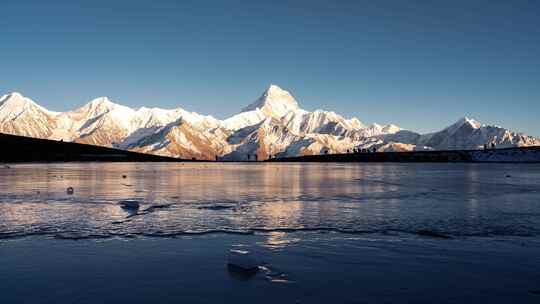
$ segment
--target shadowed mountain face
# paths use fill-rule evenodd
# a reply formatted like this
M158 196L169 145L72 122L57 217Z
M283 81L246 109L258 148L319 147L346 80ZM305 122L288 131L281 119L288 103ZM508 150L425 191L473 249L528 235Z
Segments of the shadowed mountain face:
M457 149L476 149L493 143L500 147L511 147L540 145L539 139L495 126L486 126L472 119L464 118L439 132L424 134L403 130L394 124L384 125L373 124L366 127L357 117L349 119L330 111L317 110L312 112L301 109L292 94L272 84L260 97L237 114L225 120L220 120L178 108L170 110L151 108L132 109L115 103L105 97L96 98L78 109L62 113L49 111L18 93L11 93L0 97L0 133L89 144L147 153L184 158L242 160L258 158L265 159L271 156L294 156L327 153L343 153L355 149L366 149L382 151L438 150Z

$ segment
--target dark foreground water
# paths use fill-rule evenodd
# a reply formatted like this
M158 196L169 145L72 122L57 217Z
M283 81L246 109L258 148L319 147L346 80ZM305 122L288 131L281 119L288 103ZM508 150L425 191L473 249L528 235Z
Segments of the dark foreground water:
M448 164L147 164L96 164L32 164L0 166L0 303L214 303L218 302L299 303L418 303L509 302L536 303L540 301L540 165ZM261 268L257 274L248 277L225 268L229 249L248 250Z

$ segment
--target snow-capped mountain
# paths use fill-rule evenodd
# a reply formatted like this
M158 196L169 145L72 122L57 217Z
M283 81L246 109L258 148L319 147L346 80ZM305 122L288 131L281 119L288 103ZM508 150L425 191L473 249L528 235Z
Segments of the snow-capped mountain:
M51 112L18 93L11 93L0 97L0 132L33 137L77 142L112 147L129 150L184 158L240 160L303 155L326 153L343 153L357 149L374 149L381 151L437 150L458 149L476 149L493 143L500 147L540 145L539 139L499 127L483 125L473 119L465 118L438 132L422 134L402 129L394 124L382 125L376 124L366 125L356 118L346 118L334 112L321 110L309 111L302 109L291 93L275 85L271 85L259 98L232 117L222 120L177 108L169 110L145 107L134 109L115 103L106 97L96 98L80 108L66 112Z
M401 131L391 134L379 136L384 142L397 142L407 144L415 150L423 150L427 149L434 150L450 150L473 149L481 149L485 144L489 146L493 144L501 148L521 146L534 146L540 144L540 140L522 133L517 133L500 127L484 125L473 119L465 117L450 126L438 132L421 135L410 131Z
M30 99L23 96L20 93L14 92L0 97L0 132L38 138L48 138L56 127L56 123L54 119L57 113L49 111L40 106Z

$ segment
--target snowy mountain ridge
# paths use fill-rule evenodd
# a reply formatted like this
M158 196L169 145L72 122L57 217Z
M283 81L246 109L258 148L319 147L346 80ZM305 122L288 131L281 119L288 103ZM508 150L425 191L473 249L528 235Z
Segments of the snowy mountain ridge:
M491 143L504 147L540 145L539 139L499 127L483 125L475 120L465 117L448 127L438 132L423 134L405 130L393 124L383 125L376 124L366 125L356 118L348 119L334 112L321 110L309 111L302 109L292 94L276 85L270 85L261 96L237 114L224 120L187 111L179 107L171 110L143 107L134 109L118 104L106 97L99 97L72 111L62 112L49 111L21 94L14 92L0 97L0 132L5 133L40 138L69 141L112 147L141 152L185 158L242 160L247 159L265 159L272 156L291 156L327 153L345 153L354 149L375 149L379 151L440 150L451 149L475 149Z

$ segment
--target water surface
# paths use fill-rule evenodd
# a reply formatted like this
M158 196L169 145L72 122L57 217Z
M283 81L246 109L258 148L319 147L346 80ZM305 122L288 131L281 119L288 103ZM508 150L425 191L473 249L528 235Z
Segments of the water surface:
M66 164L22 164L0 167L0 236L8 238L40 234L66 238L128 237L141 235L160 236L172 236L193 233L227 232L232 233L249 233L262 231L289 232L300 230L333 231L352 233L415 233L422 229L456 237L479 236L523 236L536 237L540 235L540 165L520 164L356 164L308 163L302 164L174 163L70 163ZM125 200L135 201L140 204L139 210L123 208L120 202ZM74 192L71 196L65 190L73 186Z

